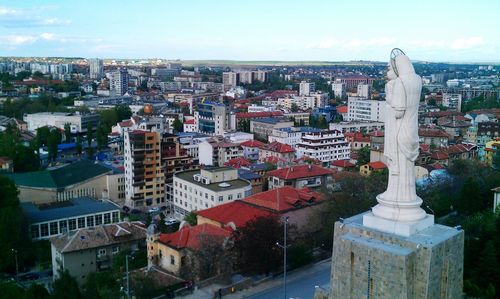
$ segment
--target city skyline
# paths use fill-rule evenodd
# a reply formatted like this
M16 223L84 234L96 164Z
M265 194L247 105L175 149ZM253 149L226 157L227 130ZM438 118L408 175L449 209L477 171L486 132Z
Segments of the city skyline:
M281 1L250 3L233 3L229 1L218 1L214 3L195 1L176 3L164 3L152 1L129 3L124 7L118 1L66 3L62 1L49 1L41 5L36 0L13 4L0 1L0 56L92 57L126 59L141 59L154 58L192 60L299 61L339 61L362 60L385 61L388 51L394 47L399 47L411 52L415 60L442 62L500 62L499 30L500 22L495 13L499 11L500 4L486 1L470 2L443 1L439 3L400 3L393 1L382 1L351 4L347 1L303 3Z

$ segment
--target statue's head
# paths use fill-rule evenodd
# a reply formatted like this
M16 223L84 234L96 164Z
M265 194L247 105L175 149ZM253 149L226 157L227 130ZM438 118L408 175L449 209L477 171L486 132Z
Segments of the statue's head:
M409 74L414 74L415 72L414 68L408 56L404 55L400 55L395 57L395 62L396 72L398 75L398 77L402 75Z
M392 67L391 63L388 64L387 78L390 80L396 79L397 77L396 73L395 73L393 68Z

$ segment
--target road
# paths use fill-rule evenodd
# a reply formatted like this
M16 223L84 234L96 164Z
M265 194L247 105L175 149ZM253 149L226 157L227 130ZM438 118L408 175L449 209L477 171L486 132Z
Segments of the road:
M329 262L317 265L309 271L300 271L296 273L292 273L288 276L287 283L287 294L286 298L301 299L312 299L315 291L315 286L319 286L323 288L328 288L330 283L331 263ZM253 299L269 299L284 298L284 292L283 285L281 282L279 285L275 285L269 288L254 294L242 297L244 298ZM282 276L276 279L282 279Z

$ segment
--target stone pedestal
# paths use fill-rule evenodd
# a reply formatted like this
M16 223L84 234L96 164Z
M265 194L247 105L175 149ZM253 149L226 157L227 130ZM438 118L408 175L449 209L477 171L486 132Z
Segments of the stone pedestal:
M387 223L376 218L370 211L335 223L334 246L332 260L331 299L360 298L396 298L400 299L435 298L461 298L463 282L463 257L464 231L432 223L434 219L429 215L420 222L402 224L397 222ZM386 231L391 224L397 226L393 231Z

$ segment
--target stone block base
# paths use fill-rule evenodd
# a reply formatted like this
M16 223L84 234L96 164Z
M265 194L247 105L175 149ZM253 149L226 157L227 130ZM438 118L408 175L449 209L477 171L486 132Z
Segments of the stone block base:
M398 235L408 237L433 225L434 225L434 216L429 214L423 219L418 221L412 222L403 222L391 220L386 219L375 216L372 212L370 212L363 215L363 225L369 228L375 229L384 232Z

